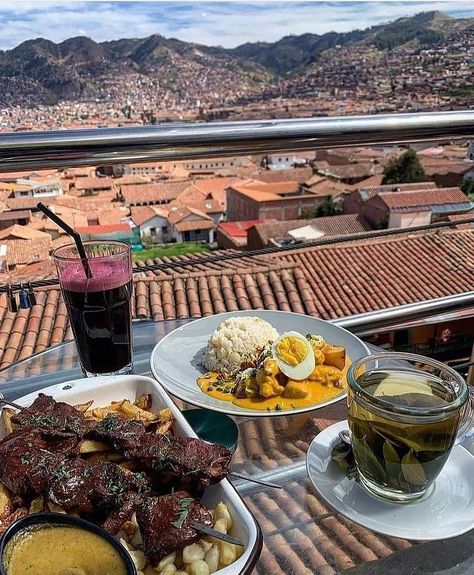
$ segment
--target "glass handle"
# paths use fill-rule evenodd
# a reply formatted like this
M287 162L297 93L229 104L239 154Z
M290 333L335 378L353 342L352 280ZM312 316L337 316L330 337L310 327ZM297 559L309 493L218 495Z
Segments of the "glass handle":
M474 386L468 386L469 392L469 396L467 401L462 411L460 424L455 444L461 444L465 441L469 439L474 439Z

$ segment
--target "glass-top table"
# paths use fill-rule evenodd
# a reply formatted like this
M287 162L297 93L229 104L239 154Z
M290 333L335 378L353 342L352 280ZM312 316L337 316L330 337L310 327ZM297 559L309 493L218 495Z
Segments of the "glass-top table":
M271 489L243 480L232 481L259 522L264 536L264 546L254 571L260 575L294 574L299 575L331 575L342 572L348 575L424 575L430 574L457 575L474 573L474 529L465 534L445 541L425 542L410 541L378 534L347 519L332 509L319 497L309 481L306 471L306 452L315 435L327 426L346 418L345 400L305 414L272 418L235 418L239 431L239 444L232 461L236 471L283 485L281 490ZM10 400L45 387L82 377L74 342L69 341L13 365L0 372L0 391ZM151 351L158 341L172 330L192 320L138 321L133 323L134 345L134 370L136 374L150 376L149 359Z

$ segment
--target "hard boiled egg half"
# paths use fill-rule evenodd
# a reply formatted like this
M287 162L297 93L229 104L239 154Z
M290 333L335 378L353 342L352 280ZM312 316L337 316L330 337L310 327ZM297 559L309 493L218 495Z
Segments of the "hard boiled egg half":
M273 342L272 347L272 353L274 358L278 363L281 372L289 378L295 380L303 380L308 378L315 368L315 359L313 350L310 344L305 337L298 333L293 331L289 331L284 333Z

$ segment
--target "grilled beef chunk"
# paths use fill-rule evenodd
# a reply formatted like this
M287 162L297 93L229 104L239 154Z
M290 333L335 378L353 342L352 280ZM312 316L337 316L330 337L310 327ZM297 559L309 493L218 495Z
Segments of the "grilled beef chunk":
M43 492L49 479L51 469L55 467L60 459L65 457L57 453L53 453L49 451L50 444L39 429L30 429L28 430L17 430L5 437L0 443L0 480L13 494L24 496L33 496Z
M124 420L113 414L108 414L105 418L96 424L90 431L88 436L101 441L109 443L118 451L125 451L133 449L141 439L145 432L145 428L143 422L136 420Z
M105 530L114 535L120 530L125 522L130 520L138 502L138 496L135 494L129 494L121 507L118 509L111 511L103 523L102 526Z
M72 406L63 402L57 402L50 396L40 393L31 406L23 409L12 417L12 423L23 427L29 425L53 432L58 431L70 432L75 434L80 437L90 428L91 424L82 414Z
M156 472L171 472L180 477L197 480L203 485L218 483L227 475L232 452L220 445L207 443L200 439L192 438L175 437L167 434L159 435L144 434L136 447L127 452L126 456L137 460L146 468Z
M80 459L62 462L51 474L47 492L48 497L55 503L61 506L67 511L76 511L88 514L92 513L107 514L111 511L119 509L128 498L130 494L147 492L147 484L139 474L126 475L120 467L113 463L98 463L92 464Z
M137 518L144 544L145 553L153 566L157 565L161 559L173 552L181 549L199 539L200 535L192 526L193 522L212 527L212 514L198 502L189 497L187 493L181 491L173 494L144 498L137 508Z

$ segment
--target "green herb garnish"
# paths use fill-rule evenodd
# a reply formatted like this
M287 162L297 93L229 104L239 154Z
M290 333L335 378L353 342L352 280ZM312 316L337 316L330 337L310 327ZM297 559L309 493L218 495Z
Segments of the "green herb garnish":
M170 523L174 527L177 529L181 528L186 520L189 514L189 507L194 500L191 498L184 498L179 501L180 512L179 510L178 515L178 519Z
M57 416L48 415L36 414L30 417L30 422L32 425L43 426L52 426L59 425L60 421Z

